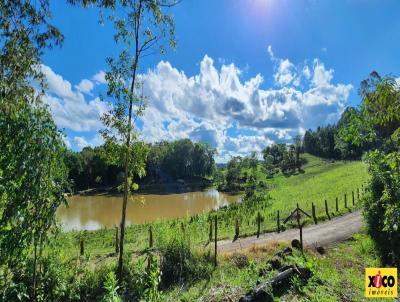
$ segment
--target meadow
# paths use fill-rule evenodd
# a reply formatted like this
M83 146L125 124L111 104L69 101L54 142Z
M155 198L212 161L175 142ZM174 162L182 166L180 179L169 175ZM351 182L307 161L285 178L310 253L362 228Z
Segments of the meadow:
M362 185L368 180L367 170L365 164L359 161L346 162L342 161L327 161L308 154L303 154L306 163L303 167L303 172L296 175L286 176L282 174L276 175L272 178L268 178L259 164L256 171L243 171L256 174L257 183L264 183L255 191L256 199L231 205L212 212L184 218L166 221L161 220L151 223L153 242L153 246L150 248L149 235L150 224L134 225L129 226L126 231L126 243L125 250L130 254L139 254L150 249L154 250L175 238L184 236L188 238L192 247L200 251L210 252L211 247L209 243L210 235L210 227L214 230L212 223L216 214L218 218L218 239L233 239L235 235L235 225L237 220L239 227L239 236L256 235L258 212L261 217L261 232L271 232L277 230L277 213L279 209L281 222L295 208L297 203L303 209L311 215L311 203L315 203L317 220L327 220L324 201L327 200L330 216L341 215L361 206L357 198L357 188L361 189ZM84 242L85 257L92 259L102 259L115 256L115 229L103 229L95 231L77 231L59 234L56 239L59 252L67 258L74 259L79 258L80 248L80 241ZM347 208L344 207L344 193L347 193ZM335 201L338 197L339 211L335 210ZM352 191L355 195L355 206L352 205ZM304 223L312 223L312 219L306 219ZM294 225L288 224L286 228L294 227Z

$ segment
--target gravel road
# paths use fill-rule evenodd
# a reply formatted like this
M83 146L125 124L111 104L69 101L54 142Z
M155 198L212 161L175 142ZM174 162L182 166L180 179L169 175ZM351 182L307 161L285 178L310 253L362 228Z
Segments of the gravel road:
M311 225L303 228L303 240L304 246L323 246L349 239L354 234L358 232L362 229L363 225L361 210L359 210L333 219L329 221L322 222L316 225ZM299 229L291 229L280 233L269 233L263 234L258 238L255 236L240 238L234 242L229 240L218 241L218 249L220 252L227 253L244 250L259 245L264 245L272 241L299 239Z

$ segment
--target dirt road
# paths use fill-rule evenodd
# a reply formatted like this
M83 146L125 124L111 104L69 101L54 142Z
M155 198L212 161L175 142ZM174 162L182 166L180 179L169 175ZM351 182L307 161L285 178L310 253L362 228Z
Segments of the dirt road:
M348 239L355 233L360 231L363 225L361 211L361 209L352 213L342 216L334 218L329 221L322 222L316 225L311 225L303 228L303 242L305 246L325 246L329 244L342 241ZM260 239L254 236L239 239L234 242L229 240L218 241L218 250L221 252L233 252L247 249L259 245L264 245L270 241L299 239L299 229L291 229L280 233L269 233L260 235Z

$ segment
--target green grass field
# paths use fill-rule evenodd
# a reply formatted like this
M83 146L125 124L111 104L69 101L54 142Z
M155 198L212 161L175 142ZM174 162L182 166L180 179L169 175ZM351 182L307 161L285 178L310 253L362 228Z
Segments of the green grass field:
M357 200L356 190L369 179L365 164L359 161L349 162L338 161L334 162L325 161L313 156L306 154L302 156L308 161L304 167L304 172L297 175L285 176L280 174L271 179L267 179L260 166L257 170L257 180L267 183L268 189L260 191L262 198L258 203L244 203L235 204L217 211L170 221L160 221L152 223L155 248L184 232L189 236L192 246L200 249L208 243L210 224L209 220L213 215L218 214L218 239L234 238L234 225L237 218L239 220L240 228L240 236L245 236L255 234L257 229L256 220L258 211L264 219L261 225L261 232L276 231L276 216L279 209L281 221L295 208L297 203L306 211L311 214L311 201L316 205L316 212L319 219L326 219L324 204L324 200L328 200L330 215L338 215L360 206ZM61 253L68 257L76 258L79 253L79 242L82 238L85 242L85 254L93 258L100 258L106 256L112 256L115 250L115 230L103 229L99 231L62 233L57 240ZM149 224L129 226L126 231L126 251L139 253L148 247ZM343 193L347 193L348 210L344 208ZM335 197L339 197L339 213L335 209ZM355 206L352 207L351 191L355 192ZM308 218L308 223L312 222Z

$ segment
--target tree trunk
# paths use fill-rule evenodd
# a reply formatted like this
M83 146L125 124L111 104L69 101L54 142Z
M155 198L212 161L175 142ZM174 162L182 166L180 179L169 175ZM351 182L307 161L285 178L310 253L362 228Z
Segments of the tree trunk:
M37 241L35 237L34 240L34 254L33 271L33 282L31 302L32 301L34 302L36 299L36 291L37 267Z
M131 85L130 90L129 111L128 122L128 131L126 141L126 146L125 169L125 178L124 191L122 211L121 226L121 231L119 248L118 271L118 280L121 285L122 279L123 257L125 228L126 212L128 196L129 192L128 192L129 158L129 152L131 140L131 130L132 116L133 106L134 90L136 79L136 74L138 65L139 53L138 44L139 46L138 37L138 33L136 33L136 43L135 60L133 66L133 73ZM139 7L139 16L141 10Z

